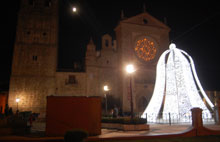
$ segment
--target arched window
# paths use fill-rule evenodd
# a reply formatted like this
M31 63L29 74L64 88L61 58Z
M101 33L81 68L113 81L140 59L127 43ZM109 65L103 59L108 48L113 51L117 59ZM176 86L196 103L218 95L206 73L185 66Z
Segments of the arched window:
M105 46L108 47L109 45L109 41L107 40L105 40Z

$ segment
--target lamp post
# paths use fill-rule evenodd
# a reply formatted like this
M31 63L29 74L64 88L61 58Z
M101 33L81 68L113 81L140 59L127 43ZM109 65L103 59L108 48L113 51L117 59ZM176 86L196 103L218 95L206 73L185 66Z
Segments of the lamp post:
M133 103L132 88L132 76L131 76L133 72L135 72L134 66L131 64L130 64L126 66L126 70L129 75L129 80L130 82L129 83L130 87L129 85L130 91L130 107L131 111L130 109L131 116L131 118L132 120L134 116L133 113Z
M18 104L20 100L19 98L16 98L17 108L17 113L18 111Z
M107 94L109 90L108 86L106 85L104 85L104 88L103 88L105 92L104 97L105 95L105 114L107 114Z
M72 10L75 14L77 12L77 8L75 7L73 7Z

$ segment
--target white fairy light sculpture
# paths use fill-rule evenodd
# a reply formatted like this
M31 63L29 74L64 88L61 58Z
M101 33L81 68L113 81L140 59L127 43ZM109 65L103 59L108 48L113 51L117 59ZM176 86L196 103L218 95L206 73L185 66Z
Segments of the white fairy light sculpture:
M175 44L170 44L169 49L164 52L159 59L157 66L156 79L154 90L152 97L149 103L141 117L144 118L152 122L156 122L158 118L161 111L161 107L163 106L162 116L160 116L163 120L167 119L165 115L169 113L176 114L172 117L180 122L185 122L184 118L191 116L191 109L195 107L201 108L206 115L202 118L211 118L211 114L209 110L204 103L199 93L200 92L203 97L206 101L210 108L213 109L214 106L205 93L201 85L195 70L195 67L192 58L184 51L176 48Z

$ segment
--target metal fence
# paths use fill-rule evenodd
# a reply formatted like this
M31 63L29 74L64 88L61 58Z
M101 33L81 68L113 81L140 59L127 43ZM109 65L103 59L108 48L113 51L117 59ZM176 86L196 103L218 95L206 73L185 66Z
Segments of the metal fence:
M146 114L147 123L151 123L168 124L178 124L182 123L183 124L187 124L192 123L192 118L191 114L184 114L168 113L161 113L157 114ZM215 123L214 114L212 113L210 117L210 113L204 113L203 111L202 115L202 119L204 124L208 123L210 124Z

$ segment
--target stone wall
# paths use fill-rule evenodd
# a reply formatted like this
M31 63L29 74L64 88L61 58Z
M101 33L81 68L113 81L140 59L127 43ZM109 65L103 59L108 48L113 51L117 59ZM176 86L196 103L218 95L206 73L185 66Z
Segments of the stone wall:
M17 25L16 38L14 48L12 67L12 72L10 80L9 98L8 101L10 107L13 107L14 112L16 110L18 104L19 111L30 111L38 113L43 117L45 116L46 100L46 96L50 95L55 93L55 76L57 64L57 58L58 36L58 0L53 0L49 1L41 0L33 1L21 0L20 9L18 13L18 20ZM16 98L20 99L19 103L14 102Z
M87 96L86 89L86 73L68 72L56 72L56 90L55 94L57 95L64 96Z
M46 97L49 95L54 94L55 90L55 78L53 77L42 77L22 76L12 76L10 82L10 95L8 100L9 106L13 108L14 111L16 111L17 107L16 98L19 98L20 100L18 103L18 107L19 111L31 111L36 113L40 113L40 114L43 118L45 115L46 101Z

